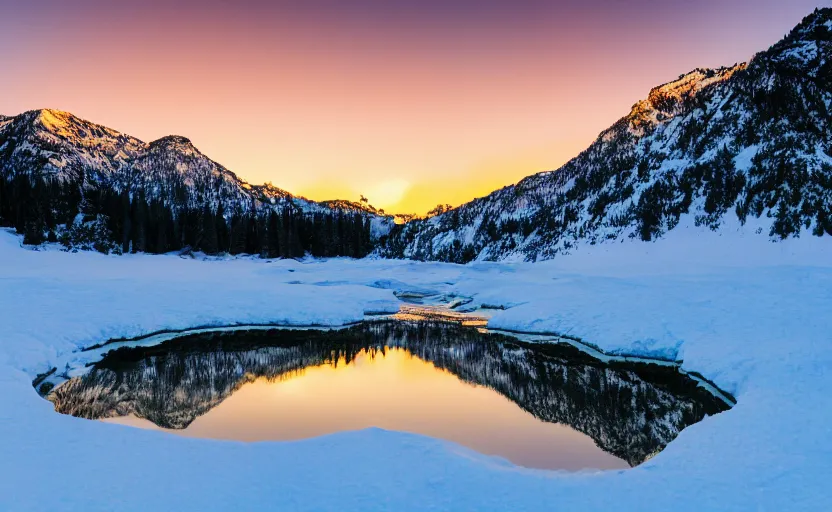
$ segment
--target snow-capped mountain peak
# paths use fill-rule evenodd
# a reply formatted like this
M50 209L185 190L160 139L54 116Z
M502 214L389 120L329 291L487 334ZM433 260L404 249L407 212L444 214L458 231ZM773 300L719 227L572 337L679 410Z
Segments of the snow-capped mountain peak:
M130 250L136 222L145 230L160 222L157 248L142 234L132 245L132 250L160 251L185 246L198 246L207 252L258 252L262 254L299 255L312 248L314 240L336 238L340 245L319 243L314 249L323 255L360 255L366 253L370 236L382 237L393 223L393 219L368 210L358 210L336 203L318 203L292 194L270 184L251 185L198 150L187 137L170 135L148 143L59 110L41 109L0 120L0 224L12 225L29 234L27 243L40 243L48 230L51 236L82 231L73 227L80 214L86 224L83 240L95 240L99 250L112 250L110 243L118 243L122 250ZM325 235L300 230L302 225L311 224L315 216L334 216ZM206 243L201 233L207 230L211 234ZM227 230L236 230L234 236L226 238ZM232 247L233 237L243 240ZM187 229L193 234L185 236L179 232ZM21 202L34 205L21 207ZM284 245L279 248L278 237Z
M648 126L652 127L673 117L683 111L684 104L693 100L699 92L710 86L727 80L737 72L746 68L746 62L730 67L725 67L717 69L706 69L698 68L681 76L677 79L653 88L649 93L647 98L636 103L629 114L628 119L635 133L641 134L638 130Z
M183 136L175 135L168 135L155 140L149 143L149 146L169 148L180 150L183 149L195 149L190 139Z
M558 170L537 174L438 216L396 227L379 253L386 256L454 261L520 259L531 260L548 259L582 245L634 239L655 240L681 224L720 230L754 221L756 231L775 240L788 237L832 234L832 125L832 9L820 9L811 14L782 40L745 63L713 70L697 69L654 89L627 114L608 129L587 149Z
M42 109L34 112L36 113L36 122L45 129L57 134L62 132L68 135L72 135L67 131L75 124L79 124L77 118L66 112L52 109Z

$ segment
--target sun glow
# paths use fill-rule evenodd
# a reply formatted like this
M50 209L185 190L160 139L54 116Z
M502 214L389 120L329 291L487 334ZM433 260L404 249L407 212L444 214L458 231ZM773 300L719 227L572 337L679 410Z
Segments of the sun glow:
M367 190L367 196L371 203L378 208L389 209L393 208L401 202L407 191L411 188L411 184L407 181L402 179L395 179L381 182Z

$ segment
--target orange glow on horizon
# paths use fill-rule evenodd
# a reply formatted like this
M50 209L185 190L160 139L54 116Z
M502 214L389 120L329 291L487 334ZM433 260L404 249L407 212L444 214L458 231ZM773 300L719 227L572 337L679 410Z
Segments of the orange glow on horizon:
M449 171L437 177L434 173L424 173L423 178L411 183L391 176L387 178L380 178L378 182L351 183L349 179L322 181L300 186L295 192L310 199L323 200L336 198L358 200L361 195L367 197L372 205L389 213L403 213L423 215L438 204L449 204L456 206L516 182L530 175L555 169L567 161L590 143L590 139L568 141L559 148L544 148L529 151L511 158L495 158L491 161L475 163L457 173Z
M405 349L387 347L384 353L361 351L349 365L343 357L330 363L289 372L276 379L259 378L245 384L215 407L195 419L185 430L167 430L172 433L192 437L249 441L297 440L344 431L376 427L392 430L417 433L458 443L482 453L501 456L528 467L578 469L583 467L617 469L629 467L624 461L602 451L588 436L562 424L542 422L496 391L461 381L451 373L419 358ZM148 420L127 416L107 419L103 421L159 430Z
M253 184L266 182L311 199L357 199L361 193L387 212L422 214L439 203L457 205L538 172L556 169L582 150L653 87L697 67L731 65L774 43L814 7L812 0L766 1L766 8L749 9L746 0L634 5L609 1L601 8L568 1L506 3L463 1L415 3L362 0L348 6L333 0L302 2L239 1L123 2L46 0L18 5L0 18L1 67L8 78L0 86L0 114L11 115L37 108L57 108L147 141L171 134L187 136L202 152Z

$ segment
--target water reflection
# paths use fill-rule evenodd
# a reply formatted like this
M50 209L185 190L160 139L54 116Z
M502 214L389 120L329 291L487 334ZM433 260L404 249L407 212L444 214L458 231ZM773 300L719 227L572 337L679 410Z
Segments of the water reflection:
M247 440L294 439L371 426L420 433L457 442L484 453L499 455L523 466L560 469L613 468L638 464L670 442L683 427L726 408L723 403L674 370L645 366L606 366L567 346L523 344L506 337L441 323L378 322L339 331L253 331L192 335L149 348L120 349L109 353L83 377L71 379L53 390L49 396L59 412L89 418L170 429L189 436Z

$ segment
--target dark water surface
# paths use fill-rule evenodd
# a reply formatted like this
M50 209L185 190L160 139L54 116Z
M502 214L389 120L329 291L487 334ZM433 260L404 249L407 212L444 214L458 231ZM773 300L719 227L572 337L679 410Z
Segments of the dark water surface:
M374 427L417 433L452 441L486 454L497 455L525 467L572 470L625 468L640 463L665 447L684 427L728 408L726 404L671 367L642 364L605 364L567 345L523 343L509 337L444 322L369 322L345 330L260 330L205 333L185 336L151 347L122 348L110 352L84 376L69 379L47 395L60 413L148 428L159 428L187 436L248 441L301 439L340 431Z

